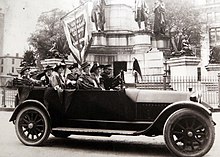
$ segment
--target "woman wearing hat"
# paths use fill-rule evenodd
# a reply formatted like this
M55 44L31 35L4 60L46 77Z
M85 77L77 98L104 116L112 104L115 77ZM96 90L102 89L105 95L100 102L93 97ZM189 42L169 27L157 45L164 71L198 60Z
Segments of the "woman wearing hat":
M90 70L90 64L87 62L86 62L82 64L81 67L82 73L77 82L77 84L80 90L81 89L97 89L98 87L96 83L92 78L90 74L89 68Z
M80 69L79 71L78 65L77 63L73 63L68 69L72 72L68 74L66 80L67 89L68 88L77 88L77 84L76 84L78 79L81 74Z
M30 67L23 67L20 72L20 75L22 79L28 79L29 81L30 77Z
M100 76L101 72L101 65L100 65L97 63L93 64L93 65L90 71L91 73L91 77L95 82L97 87L102 88L101 82L100 78L101 80L101 74Z
M54 68L54 72L52 73L51 82L52 88L53 86L55 90L63 90L65 87L65 79L63 75L64 71L66 67L66 65L65 64L61 62L61 63L56 64L56 66Z
M48 65L44 68L43 74L42 72L38 77L39 80L41 80L42 84L43 85L47 87L51 87L52 74L53 68L52 66Z

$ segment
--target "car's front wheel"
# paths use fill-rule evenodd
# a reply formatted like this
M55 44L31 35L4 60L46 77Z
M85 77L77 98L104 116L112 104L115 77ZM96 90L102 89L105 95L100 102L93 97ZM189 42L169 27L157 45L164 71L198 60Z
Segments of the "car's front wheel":
M209 118L198 112L190 109L182 109L173 113L167 120L165 124L163 132L164 136L165 142L169 150L176 155L182 157L200 157L206 154L211 148L214 142L215 136L214 126L213 126L212 122Z
M15 125L16 132L17 136L22 143L26 145L35 146L40 145L46 140L47 140L50 133L50 125L49 120L47 115L44 111L37 107L32 106L28 106L20 110L16 118Z

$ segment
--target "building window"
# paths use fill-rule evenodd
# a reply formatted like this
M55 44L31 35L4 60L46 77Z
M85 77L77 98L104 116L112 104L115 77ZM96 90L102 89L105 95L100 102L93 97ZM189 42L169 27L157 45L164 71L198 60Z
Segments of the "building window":
M209 32L210 38L210 46L213 46L211 47L216 46L220 45L220 27L216 27L218 28L211 28Z
M13 57L12 62L12 64L15 64L15 59Z
M1 59L1 64L4 64L4 59Z
M14 73L14 67L12 67L12 73Z
M3 67L1 67L1 71L3 74Z

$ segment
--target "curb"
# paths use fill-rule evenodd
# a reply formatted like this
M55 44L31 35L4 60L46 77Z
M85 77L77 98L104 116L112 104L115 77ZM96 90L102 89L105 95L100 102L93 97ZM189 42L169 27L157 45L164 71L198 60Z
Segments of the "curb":
M220 108L213 108L212 112L220 112Z
M14 111L15 108L10 108L4 107L0 107L0 111L6 111L10 112Z

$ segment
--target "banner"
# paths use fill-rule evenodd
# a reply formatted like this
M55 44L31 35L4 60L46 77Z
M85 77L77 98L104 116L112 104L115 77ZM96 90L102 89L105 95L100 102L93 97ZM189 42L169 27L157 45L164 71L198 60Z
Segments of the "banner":
M75 9L62 18L65 34L70 48L73 54L78 59L76 59L79 64L80 64L84 61L85 57L85 53L87 48L91 43L92 33L92 25L91 18L92 2L90 1L88 1L86 2Z

